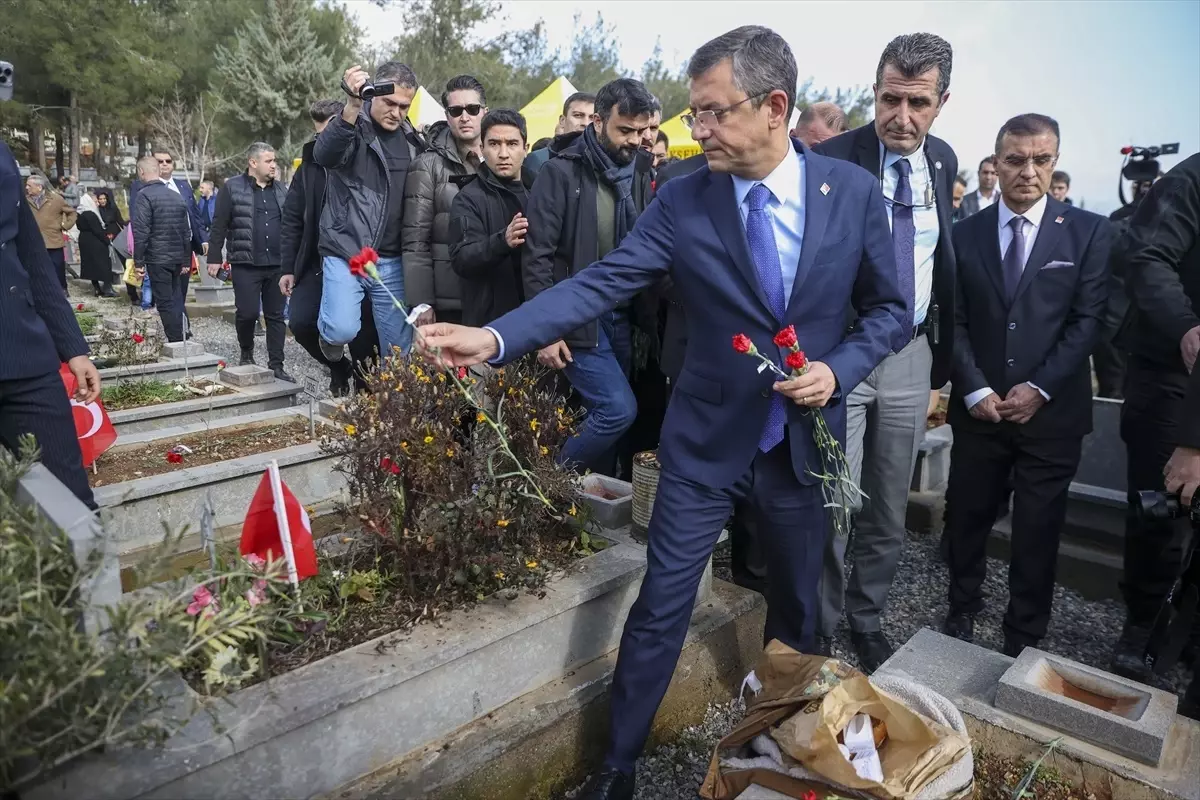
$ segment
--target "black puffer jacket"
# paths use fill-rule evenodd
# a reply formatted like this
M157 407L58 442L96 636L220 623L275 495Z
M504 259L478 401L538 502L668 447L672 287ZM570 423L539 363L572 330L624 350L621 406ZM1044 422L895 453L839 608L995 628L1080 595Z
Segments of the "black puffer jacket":
M538 172L529 195L528 206L529 229L523 250L523 281L527 300L594 263L598 253L597 208L598 180L595 171L586 158L582 134L574 133L572 142L546 163ZM656 316L644 292L634 303L635 321L646 334L653 334L652 350L657 354L658 342ZM598 346L598 324L593 321L562 338L570 348ZM633 181L632 198L639 216L649 203L652 193L650 176L640 172Z
M460 154L447 122L438 122L427 131L429 150L417 157L409 169L406 182L402 237L405 297L410 306L426 302L437 311L457 311L462 309L462 290L458 276L451 267L450 213L452 204L467 176L474 175L478 168L478 161L472 153L465 160Z
M314 162L328 170L326 195L320 221L319 249L322 255L330 255L347 261L367 245L378 247L385 228L389 191L389 171L386 157L376 135L375 125L369 114L370 103L368 100L353 126L340 116L334 117L316 141L313 151ZM403 130L409 143L410 155L413 159L426 148L421 138L405 121Z
M145 185L138 193L133 225L134 247L134 262L139 265L176 266L181 267L191 261L191 233L188 208L181 196L160 182Z
M254 242L255 203L254 194L254 180L244 172L227 180L217 196L210 234L208 263L221 263L223 245L225 250L225 260L232 264L251 264L255 263ZM282 212L287 194L287 185L275 179L271 184L279 207Z
M308 272L321 273L320 257L318 253L318 228L324 202L327 179L326 170L313 162L314 142L308 142L302 148L302 163L295 173L285 201L281 208L281 274L293 274L297 282Z

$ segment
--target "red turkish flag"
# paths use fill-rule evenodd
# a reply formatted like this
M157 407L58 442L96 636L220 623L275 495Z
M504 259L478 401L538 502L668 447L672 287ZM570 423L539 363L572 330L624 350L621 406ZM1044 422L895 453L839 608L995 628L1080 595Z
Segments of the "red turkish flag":
M243 525L239 551L243 555L255 554L267 561L277 560L285 555L274 493L271 484L271 474L269 469L264 474L250 504ZM298 579L302 580L318 574L318 566L309 518L303 506L280 478L280 483L284 514L288 527Z
M76 431L85 468L91 466L99 456L113 445L117 439L117 433L99 399L87 404L78 402L74 397L77 387L77 379L64 362L59 368L72 409Z

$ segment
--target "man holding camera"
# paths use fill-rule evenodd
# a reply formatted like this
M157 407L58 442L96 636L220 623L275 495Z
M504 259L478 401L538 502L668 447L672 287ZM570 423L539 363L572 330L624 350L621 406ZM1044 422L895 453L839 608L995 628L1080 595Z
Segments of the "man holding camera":
M371 299L382 354L389 354L393 346L408 350L413 331L388 294L404 300L401 232L405 185L409 166L426 147L406 118L419 83L410 66L389 61L378 68L373 82L358 64L344 72L343 89L349 95L341 115L335 118L318 137L313 150L314 163L327 169L326 201L320 219L319 250L323 260L323 293L318 323L322 351L331 362L342 358L344 346L355 338L361 327L360 305L365 295ZM351 275L348 261L368 245L379 252L378 271L382 285L369 278Z
M1200 346L1200 152L1183 161L1152 186L1139 205L1117 251L1131 307L1119 340L1128 352L1120 432L1127 448L1128 489L1131 504L1139 491L1164 491L1164 467L1176 490L1192 482L1184 476L1196 474L1195 452L1190 459L1185 449L1199 447L1196 406L1186 403ZM1127 517L1122 591L1127 607L1126 622L1112 659L1112 672L1146 682L1149 677L1143 658L1155 617L1182 568L1189 530L1186 520L1157 520L1131 514ZM1186 445L1182 454L1175 449Z

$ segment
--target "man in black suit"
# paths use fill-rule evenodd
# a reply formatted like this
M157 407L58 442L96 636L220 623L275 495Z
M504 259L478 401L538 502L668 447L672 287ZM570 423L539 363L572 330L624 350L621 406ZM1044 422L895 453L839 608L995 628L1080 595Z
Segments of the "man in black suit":
M1196 425L1197 412L1185 402L1190 374L1194 379L1200 343L1200 156L1198 152L1176 165L1149 189L1117 246L1113 267L1123 271L1131 308L1117 341L1128 353L1120 431L1127 450L1127 483L1131 498L1137 491L1164 490L1163 469L1187 427ZM1127 608L1127 618L1110 667L1113 672L1146 682L1149 674L1142 659L1157 612L1180 572L1190 531L1186 520L1156 520L1129 514L1125 534L1124 572L1121 589Z
M886 46L875 73L875 121L815 146L814 152L856 163L878 178L885 198L901 288L909 307L901 338L893 344L893 351L847 398L847 458L862 495L845 499L857 516L852 537L828 536L818 622L819 648L826 654L844 607L861 668L871 673L892 655L892 648L881 629L881 617L903 545L909 486L929 410L930 389L939 389L948 381L952 359L955 292L955 257L952 243L953 185L958 169L957 156L947 143L927 133L948 99L953 55L950 44L934 34L919 33L899 36ZM854 571L847 580L844 569L848 548L853 554Z
M1111 226L1103 217L1066 205L1047 195L1059 150L1059 126L1052 118L1028 113L1006 121L996 139L996 157L1002 194L1001 202L954 225L953 236L959 271L954 376L948 415L954 438L946 499L950 573L949 612L943 631L970 642L975 615L982 610L987 541L1011 472L1014 498L1008 608L1003 621L1005 654L1016 657L1025 646L1034 646L1045 635L1051 612L1058 544L1066 513L1068 489L1079 462L1083 437L1092 430L1092 398L1089 356L1099 334L1107 287Z
M100 393L100 377L88 357L89 349L56 278L42 235L25 197L18 165L7 145L0 141L0 289L0 378L0 444L15 452L23 435L32 433L40 449L42 464L92 510L96 507L83 465L70 402L59 374L60 364L65 362L77 381L76 401L85 404L95 401Z
M990 155L981 160L978 169L978 189L965 195L960 206L960 218L966 218L999 202L1001 191L997 186L998 174L994 155Z

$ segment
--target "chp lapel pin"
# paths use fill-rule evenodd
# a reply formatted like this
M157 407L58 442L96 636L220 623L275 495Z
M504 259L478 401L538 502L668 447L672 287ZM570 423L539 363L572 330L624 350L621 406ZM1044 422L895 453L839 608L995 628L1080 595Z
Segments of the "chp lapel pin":
M1057 224L1061 224L1065 221L1063 216L1058 216L1055 220L1056 225Z
M820 192L824 195L828 195L829 191L830 191L830 187L828 183L823 183L820 187Z

